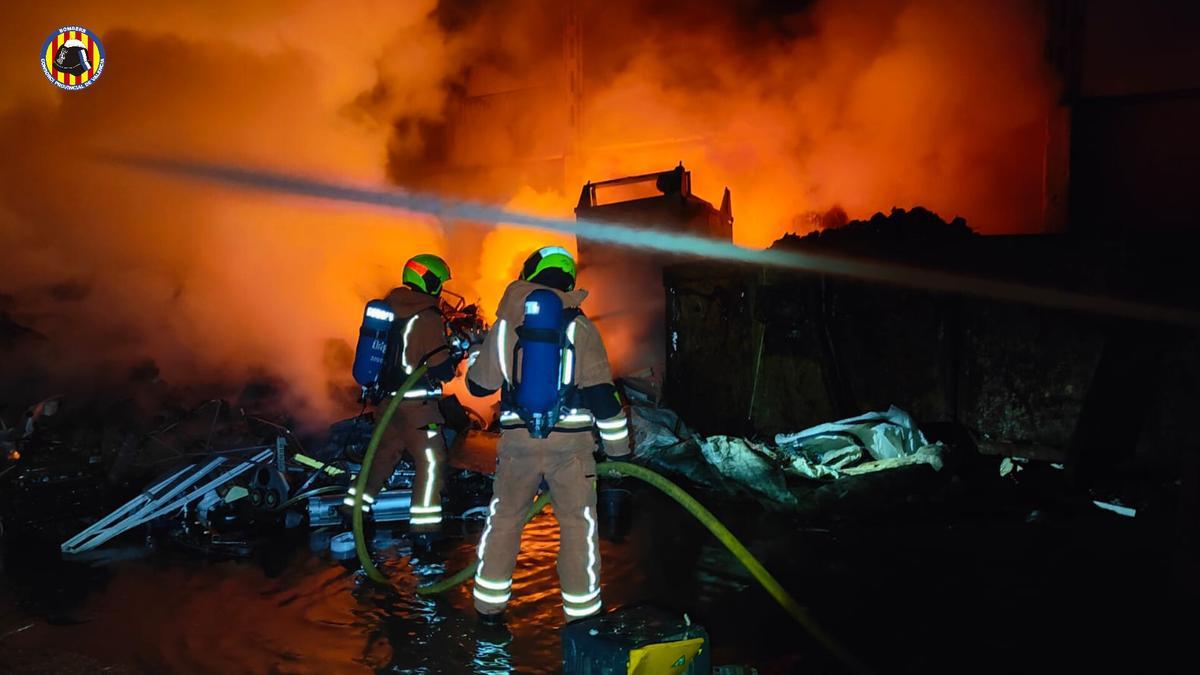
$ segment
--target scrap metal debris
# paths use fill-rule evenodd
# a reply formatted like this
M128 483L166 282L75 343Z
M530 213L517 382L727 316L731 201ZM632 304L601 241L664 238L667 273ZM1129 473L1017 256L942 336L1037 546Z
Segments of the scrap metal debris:
M211 493L272 457L272 449L257 448L258 453L230 467L226 467L227 457L219 456L209 461L189 465L160 481L118 509L62 544L62 551L69 554L86 552L134 528L183 509L193 502Z
M315 528L344 523L339 509L350 481L361 469L362 452L375 429L373 415L368 412L334 424L317 447L306 448L284 416L248 414L246 394L234 403L215 398L191 408L176 405L167 395L132 412L124 402L67 401L59 395L29 406L16 426L0 425L0 524L11 530L33 531L60 543L61 551L76 560L100 563L127 557L130 543L145 554L150 543L164 542L190 552L219 557L245 557L282 532L306 525ZM377 523L408 520L413 466L406 460L393 473L372 517ZM463 419L461 428L447 425L447 432L462 433L475 423L469 413L448 410L447 419ZM474 489L478 480L468 476L464 481Z
M1136 517L1137 509L1116 503L1108 502L1097 500L1093 500L1093 504L1099 508L1122 516L1131 518Z

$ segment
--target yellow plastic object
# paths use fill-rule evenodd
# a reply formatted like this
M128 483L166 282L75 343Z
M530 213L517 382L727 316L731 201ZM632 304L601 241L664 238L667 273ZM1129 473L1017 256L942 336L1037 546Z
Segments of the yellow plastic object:
M334 467L302 454L297 453L293 456L293 460L300 464L317 470L321 470L331 476L336 476L345 473L344 470Z
M729 530L707 509L671 481L647 468L627 462L611 460L597 464L597 477L630 476L650 484L680 504L715 536L738 560L776 601L786 611L820 644L832 654L850 672L864 674L873 672L822 628L803 606L796 601ZM443 592L471 578L480 561L476 560L458 573L435 583L417 587L417 594L434 594ZM544 493L527 515L525 522L531 519L549 499L549 493Z
M628 675L679 675L685 672L700 651L705 641L702 637L687 640L647 645L630 651Z

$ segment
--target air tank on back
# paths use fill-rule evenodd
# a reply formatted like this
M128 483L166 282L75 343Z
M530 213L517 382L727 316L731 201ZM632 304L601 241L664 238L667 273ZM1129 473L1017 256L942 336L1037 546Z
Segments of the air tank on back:
M524 321L518 331L518 339L521 345L517 402L522 409L530 413L549 413L557 406L558 401L562 339L563 304L561 298L552 290L540 289L532 292L526 297Z
M384 300L371 300L365 307L352 370L355 381L365 389L370 388L378 383L386 360L389 341L389 335L395 320L395 315L391 307Z

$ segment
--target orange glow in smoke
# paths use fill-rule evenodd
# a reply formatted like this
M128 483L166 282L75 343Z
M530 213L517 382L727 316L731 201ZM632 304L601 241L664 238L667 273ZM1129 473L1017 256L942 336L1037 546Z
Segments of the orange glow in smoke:
M820 0L785 17L763 15L759 27L730 13L742 3L647 3L580 0L582 116L574 129L567 122L569 74L561 42L568 3L538 1L370 3L242 2L215 13L188 5L94 7L87 26L103 38L113 64L84 95L61 95L36 72L0 70L6 96L0 107L0 152L25 160L0 166L0 246L9 253L0 275L11 315L50 339L51 351L28 357L61 369L64 383L80 372L124 382L129 364L152 356L167 382L239 381L265 369L295 384L293 407L315 420L338 413L328 393L350 382L345 358L364 302L399 284L403 260L422 251L443 255L454 270L450 286L490 314L527 254L549 243L576 250L572 238L507 227L489 229L207 186L198 187L86 163L91 147L205 159L377 184L392 182L569 218L582 182L669 169L682 160L692 172L694 194L716 203L727 185L732 191L737 243L763 247L787 231L809 231L813 214L841 205L852 218L919 204L988 232L1032 232L1041 229L1042 157L1054 89L1042 56L1043 22L1035 3L923 0ZM0 63L24 63L29 44L39 44L57 9L35 4L11 12L5 23L18 38L0 42ZM636 298L647 289L603 289L611 296Z
M485 237L483 243L484 255L480 262L477 275L472 284L486 315L491 319L507 285L518 277L525 259L534 251L545 246L555 245L564 247L577 257L576 243L573 237L513 226L502 226L492 229ZM560 216L571 213L572 204L568 204L558 192L539 193L529 188L524 188L506 204L509 208L545 216Z

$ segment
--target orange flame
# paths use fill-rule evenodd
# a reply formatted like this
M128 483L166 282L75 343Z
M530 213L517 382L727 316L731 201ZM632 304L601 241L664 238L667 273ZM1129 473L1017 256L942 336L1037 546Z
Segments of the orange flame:
M62 95L37 74L5 79L6 100L0 104L0 152L27 160L0 165L0 245L7 253L0 284L13 299L2 307L47 337L57 350L43 362L61 371L58 383L81 384L78 372L121 382L129 362L153 356L168 382L238 381L264 367L296 384L297 405L308 404L315 420L335 413L329 382L348 383L348 375L329 354L328 340L349 341L364 302L399 283L403 260L422 251L443 255L455 271L451 286L490 313L527 253L548 243L576 249L571 239L507 227L486 230L359 209L170 183L86 163L86 150L98 147L206 158L377 183L393 180L567 217L582 181L668 169L681 160L693 173L693 192L713 201L732 188L736 242L762 247L786 231L812 228L806 214L841 205L851 217L920 204L989 232L1029 232L1040 228L1042 149L1054 90L1042 57L1042 19L1030 3L923 0L818 1L791 12L724 2L611 3L602 0L386 3L301 1L290 3L241 3L216 13L189 6L95 6L86 26L104 40L111 63L85 95ZM0 41L0 63L22 63L56 21L54 8L34 3L5 16L16 39ZM578 7L582 57L562 48L568 5Z

